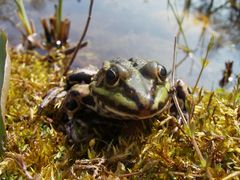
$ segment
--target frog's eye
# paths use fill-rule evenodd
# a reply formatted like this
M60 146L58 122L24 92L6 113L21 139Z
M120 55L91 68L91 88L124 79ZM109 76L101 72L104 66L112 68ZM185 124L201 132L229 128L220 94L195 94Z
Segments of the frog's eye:
M109 68L106 72L106 76L105 79L108 85L113 86L118 82L119 78L119 73L117 67L113 67Z
M146 77L150 77L151 78L156 79L161 82L164 82L166 80L167 76L167 71L165 67L160 64L156 62L152 61L153 62L149 62L143 66L144 67L140 69L141 73Z
M165 67L159 64L158 67L158 77L159 77L161 81L165 81L167 76L167 71Z

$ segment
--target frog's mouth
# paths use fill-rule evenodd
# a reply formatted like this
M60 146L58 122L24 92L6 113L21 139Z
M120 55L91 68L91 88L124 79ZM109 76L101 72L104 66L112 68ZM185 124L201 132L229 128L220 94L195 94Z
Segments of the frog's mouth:
M112 90L111 91L104 88L94 88L91 92L95 102L97 111L99 113L103 116L114 117L122 119L145 119L150 118L162 112L167 103L169 98L168 93L168 89L164 86L159 86L152 89L156 90L154 91L152 90L148 92L140 91L136 92L134 88Z
M104 116L107 116L113 118L120 119L124 119L139 120L148 119L153 117L160 113L167 108L169 104L169 100L167 103L163 103L159 102L158 107L157 109L151 109L151 107L147 108L141 107L143 108L137 109L131 109L127 106L124 106L119 104L117 105L110 101L103 101L99 99L98 100L98 104L99 102L98 108L98 112Z

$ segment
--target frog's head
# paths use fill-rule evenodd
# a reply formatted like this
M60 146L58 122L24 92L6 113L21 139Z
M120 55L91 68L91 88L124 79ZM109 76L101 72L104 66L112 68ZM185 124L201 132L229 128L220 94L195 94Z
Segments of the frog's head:
M150 118L159 113L160 113L167 103L169 98L169 93L170 85L167 79L167 72L165 67L154 61L147 61L139 59L131 59L127 60L123 59L115 59L117 60L105 61L103 66L94 78L89 87L92 95L96 104L95 108L96 111L105 116L114 117L124 119L145 119Z

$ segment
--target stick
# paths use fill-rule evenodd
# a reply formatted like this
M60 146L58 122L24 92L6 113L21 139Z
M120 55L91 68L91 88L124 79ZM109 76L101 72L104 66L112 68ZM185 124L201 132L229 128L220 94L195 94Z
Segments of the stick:
M178 101L175 90L173 93L173 97L174 103L181 118L182 118L183 122L187 127L189 130L191 135L192 145L193 145L200 160L201 164L203 164L206 168L206 173L209 179L213 179L211 174L209 170L206 166L206 160L204 159L202 154L196 141L195 136L188 124L186 119L179 105ZM174 49L172 69L172 80L171 84L173 88L174 87L174 83L175 69L176 53L176 46L177 38L175 35L174 42Z
M77 45L73 55L70 61L67 65L65 70L64 71L63 75L67 75L66 74L68 71L76 56L78 52L79 48L80 48L83 41L87 32L90 22L91 19L92 9L94 1L95 0L90 0L89 10L87 22L86 22L84 30L82 35Z

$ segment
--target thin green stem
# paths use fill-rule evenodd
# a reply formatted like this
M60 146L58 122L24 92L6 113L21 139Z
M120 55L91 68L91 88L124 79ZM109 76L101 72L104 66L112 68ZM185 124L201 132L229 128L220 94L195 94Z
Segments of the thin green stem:
M200 79L202 75L203 71L207 64L207 58L209 53L213 46L214 42L214 36L212 36L208 44L207 51L203 60L202 63L201 69L195 84L192 92L193 95L195 91Z
M15 0L15 3L17 7L17 13L19 18L27 33L27 35L30 35L34 33L32 29L28 18L26 13L24 5L22 0Z
M209 52L207 50L207 52L204 59L202 63L201 69L195 84L193 90L193 95L195 91L201 77L204 69L205 67L205 65L207 61L207 57Z
M56 21L57 25L56 23L57 31L57 38L59 39L60 38L61 30L62 15L62 0L59 0L56 11Z
M184 16L180 17L178 16L170 0L168 0L168 3L170 7L177 22L179 27L178 34L181 33L183 37L184 42L188 49L189 49L189 48L186 36L185 35L182 25L184 18Z
M59 1L59 5L58 12L58 16L60 23L62 20L62 2L64 1L60 0Z

